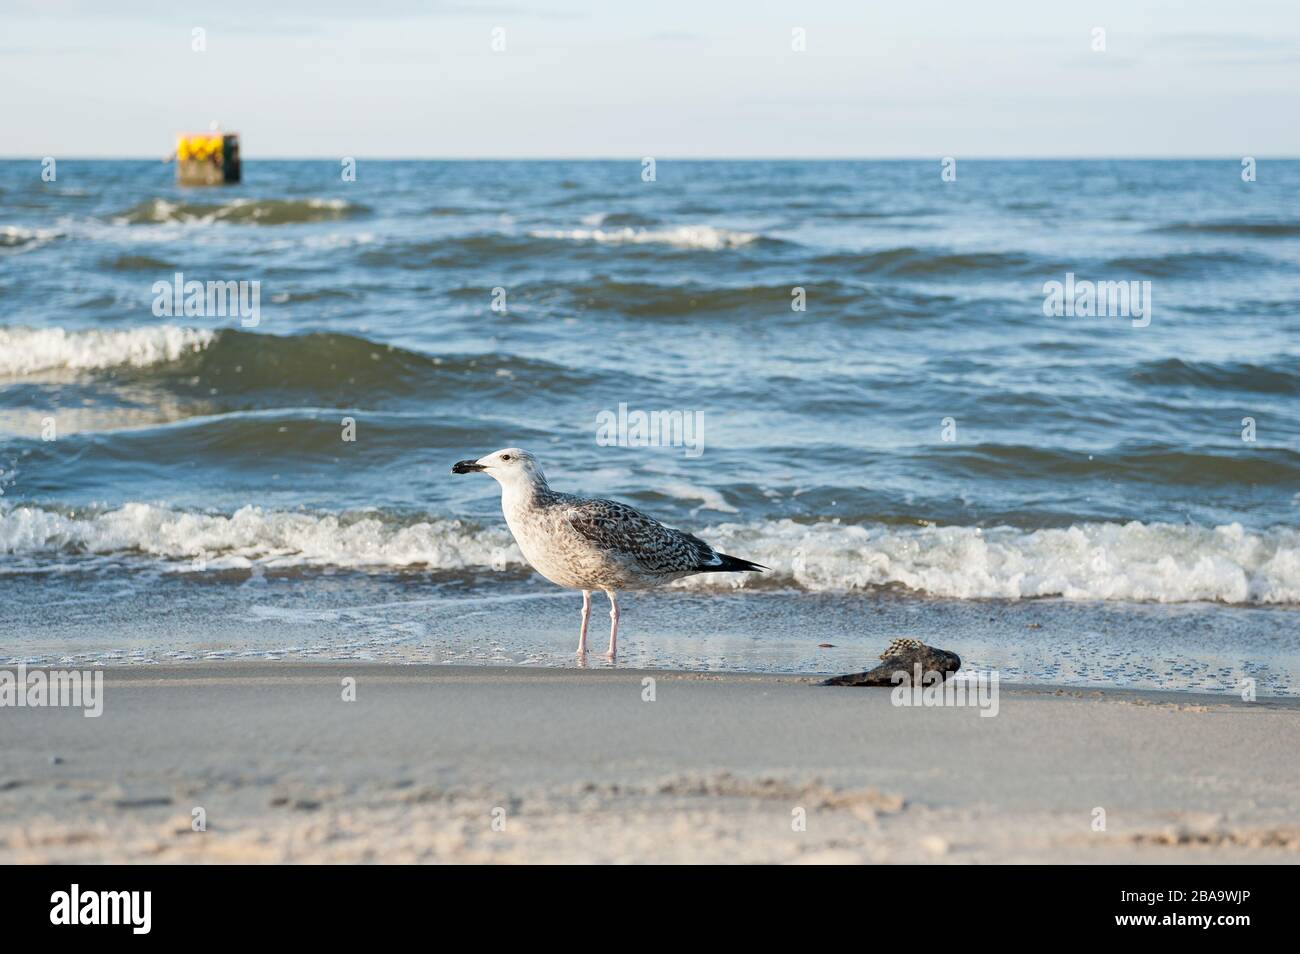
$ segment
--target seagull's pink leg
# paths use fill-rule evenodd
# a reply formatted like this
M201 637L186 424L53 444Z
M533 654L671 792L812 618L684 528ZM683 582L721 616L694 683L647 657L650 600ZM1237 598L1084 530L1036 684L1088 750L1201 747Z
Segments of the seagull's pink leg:
M617 605L615 592L611 590L605 590L609 599L611 608L610 611L611 625L609 647L606 655L611 661L616 657L616 640L619 617L619 610Z
M590 590L583 590L583 602L579 642L577 650L577 656L583 656L587 652L586 645L586 639L588 623L590 611Z

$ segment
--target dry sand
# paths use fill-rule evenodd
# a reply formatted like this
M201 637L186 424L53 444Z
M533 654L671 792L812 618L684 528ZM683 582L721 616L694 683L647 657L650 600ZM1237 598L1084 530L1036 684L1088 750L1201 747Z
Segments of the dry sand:
M278 662L107 669L103 716L88 720L76 709L0 709L0 862L1007 862L1300 862L1300 701L1002 686L997 717L981 717L976 709L896 708L888 689L822 688L801 677ZM356 679L356 702L342 701L344 676ZM196 806L206 813L207 831L191 830ZM1097 808L1105 810L1106 831L1093 831ZM653 677L655 701L644 701L646 677Z

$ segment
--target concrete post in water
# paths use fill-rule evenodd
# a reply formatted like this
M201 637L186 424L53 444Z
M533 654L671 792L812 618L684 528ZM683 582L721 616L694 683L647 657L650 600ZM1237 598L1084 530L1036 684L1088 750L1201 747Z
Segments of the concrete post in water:
M178 136L175 155L177 184L185 186L206 186L239 183L241 178L241 170L238 134L214 131L203 133L183 133Z

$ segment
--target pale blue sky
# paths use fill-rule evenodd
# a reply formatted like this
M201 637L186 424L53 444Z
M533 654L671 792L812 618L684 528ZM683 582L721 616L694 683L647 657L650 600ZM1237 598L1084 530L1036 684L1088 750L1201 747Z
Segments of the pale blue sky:
M160 156L180 129L203 129L212 118L242 133L246 156L464 157L1300 156L1300 5L1294 0L1139 0L1069 3L1053 0L918 0L773 3L760 0L502 0L484 3L401 0L235 0L191 4L161 0L0 0L0 154L10 156ZM794 27L807 30L807 52L790 49ZM194 27L206 29L207 52L190 49ZM1092 52L1094 27L1106 30L1106 52ZM492 51L492 30L505 29L506 51Z

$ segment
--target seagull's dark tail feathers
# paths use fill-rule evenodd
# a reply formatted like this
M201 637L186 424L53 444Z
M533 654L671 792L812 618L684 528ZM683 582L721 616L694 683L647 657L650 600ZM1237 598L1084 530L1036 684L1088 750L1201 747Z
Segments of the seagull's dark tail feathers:
M747 560L717 553L717 557L720 562L715 564L698 566L697 572L723 572L760 571L768 570L768 567Z

